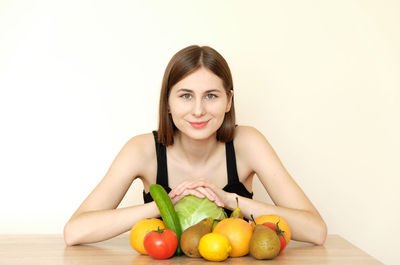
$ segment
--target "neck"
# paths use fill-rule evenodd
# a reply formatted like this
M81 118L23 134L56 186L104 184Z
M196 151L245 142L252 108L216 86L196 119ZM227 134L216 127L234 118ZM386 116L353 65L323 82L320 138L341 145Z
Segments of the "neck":
M178 150L176 150L179 155L186 159L190 164L199 166L203 165L215 154L218 147L218 142L215 134L208 138L207 139L199 140L192 139L186 136L181 133L177 133L175 137L174 142L174 146Z

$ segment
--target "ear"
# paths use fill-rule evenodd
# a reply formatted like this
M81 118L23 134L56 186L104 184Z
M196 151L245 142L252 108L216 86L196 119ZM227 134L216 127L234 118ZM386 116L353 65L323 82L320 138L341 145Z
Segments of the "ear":
M234 91L232 90L230 90L230 95L228 97L228 101L226 109L225 113L226 111L226 113L230 111L232 104Z

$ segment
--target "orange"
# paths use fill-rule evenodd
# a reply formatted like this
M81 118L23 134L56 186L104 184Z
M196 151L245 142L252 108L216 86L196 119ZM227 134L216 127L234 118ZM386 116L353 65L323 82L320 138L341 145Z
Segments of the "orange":
M212 233L219 233L225 235L229 239L232 248L230 256L233 257L240 257L249 254L249 247L250 241L253 231L253 229L249 223L240 218L226 218L219 222L215 227Z
M130 243L133 248L133 249L142 254L148 254L144 247L143 243L144 239L148 232L155 230L159 227L161 229L165 228L165 226L162 220L158 219L142 219L135 223L130 232Z
M275 223L275 224L279 222L279 228L285 233L283 233L286 239L286 245L289 244L289 243L291 239L291 231L289 225L286 220L282 217L278 215L262 215L255 218L255 223L258 224L262 224L266 222L270 222ZM252 222L251 225L254 230L254 222Z

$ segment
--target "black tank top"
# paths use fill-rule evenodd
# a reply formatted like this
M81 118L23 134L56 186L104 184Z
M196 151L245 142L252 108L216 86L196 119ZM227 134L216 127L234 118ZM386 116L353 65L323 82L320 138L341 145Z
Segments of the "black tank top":
M250 193L243 184L239 180L236 164L236 159L234 146L232 141L225 144L226 150L226 156L228 179L228 184L222 189L227 192L235 193L240 196L248 198L252 198L254 193ZM172 190L168 185L168 177L167 164L166 147L158 141L157 136L157 132L153 131L155 142L156 151L157 159L157 178L156 183L164 187L164 188L168 194ZM153 201L151 195L143 190L143 194L144 202L147 203ZM229 217L232 211L225 209L225 210Z

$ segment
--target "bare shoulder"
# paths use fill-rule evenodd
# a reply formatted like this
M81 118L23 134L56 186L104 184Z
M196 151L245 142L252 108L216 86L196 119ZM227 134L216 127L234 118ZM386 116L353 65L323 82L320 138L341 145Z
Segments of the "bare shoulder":
M234 141L235 145L235 149L240 149L243 151L254 148L258 145L268 145L268 142L264 135L259 131L255 128L250 126L238 126L235 128Z
M149 170L151 170L155 160L155 155L154 140L153 135L150 133L135 136L129 139L124 145L113 162L111 167L111 171L112 175L117 175L131 177L135 178L144 176L148 175Z
M274 156L274 152L271 146L266 138L260 131L253 127L249 126L237 126L235 129L234 140L235 152L242 160L247 162L252 168L256 167L255 163L261 159L268 157Z
M154 137L152 133L146 133L148 134L143 134L135 136L129 139L125 145L123 149L124 149L133 156L139 156L135 158L143 161L152 159L155 155L155 147Z

